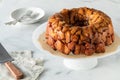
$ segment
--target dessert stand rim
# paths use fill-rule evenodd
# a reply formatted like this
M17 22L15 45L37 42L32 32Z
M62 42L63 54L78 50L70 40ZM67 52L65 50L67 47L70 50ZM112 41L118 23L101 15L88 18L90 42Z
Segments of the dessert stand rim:
M46 52L53 55L57 57L59 57L63 58L63 64L68 68L75 70L88 70L94 68L98 63L97 59L98 60L100 58L106 57L112 55L113 55L118 52L120 51L120 49L118 49L118 48L120 45L120 43L116 50L115 51L108 54L104 55L106 53L100 53L103 55L97 56L92 56L94 55L90 56L82 57L72 58L68 57L70 58L66 57L65 57L61 55L55 55L51 53L49 52L51 51L47 51L43 49L39 41L38 41L40 36L44 31L46 27L45 27L47 24L47 22L46 22L42 24L36 29L35 30L33 33L32 38L34 44L37 48L43 52ZM42 29L40 28L43 27Z
M82 58L80 59L93 58L101 58L109 56L114 54L120 51L120 49L118 49L120 45L118 47L115 51L108 53L110 54L100 53L100 56L98 53L97 56L90 55L92 56L77 57L73 58L75 57L71 58L69 57L65 57L61 55L62 56L58 55L55 55L51 53L49 52L51 51L47 51L43 49L41 45L38 41L40 34L41 34L45 31L46 27L43 26L46 26L47 24L47 22L46 22L42 24L37 28L35 29L32 36L32 40L35 46L40 50L51 54L55 56L62 57L68 59L77 59ZM42 26L44 28L41 29ZM74 56L73 54L72 56ZM64 55L64 54L63 53L63 55ZM101 56L101 54L102 54L102 55Z

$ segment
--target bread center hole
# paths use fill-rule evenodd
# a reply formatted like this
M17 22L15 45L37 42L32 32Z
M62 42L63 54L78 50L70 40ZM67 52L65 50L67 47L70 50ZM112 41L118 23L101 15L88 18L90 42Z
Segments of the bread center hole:
M84 27L89 25L89 24L88 20L80 20L76 21L73 25L76 26Z

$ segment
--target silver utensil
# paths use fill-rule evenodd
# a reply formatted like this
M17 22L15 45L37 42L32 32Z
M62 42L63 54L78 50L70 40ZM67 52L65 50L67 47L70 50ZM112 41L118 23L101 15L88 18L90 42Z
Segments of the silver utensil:
M12 74L17 80L23 78L23 74L19 69L15 67L15 65L10 62L14 59L8 54L8 53L2 45L0 42L0 63L4 63L5 65Z
M34 13L30 10L28 10L28 12L27 10L25 14L24 14L19 18L12 21L10 21L4 24L9 25L14 25L18 22L25 21L23 20L31 18L31 14Z

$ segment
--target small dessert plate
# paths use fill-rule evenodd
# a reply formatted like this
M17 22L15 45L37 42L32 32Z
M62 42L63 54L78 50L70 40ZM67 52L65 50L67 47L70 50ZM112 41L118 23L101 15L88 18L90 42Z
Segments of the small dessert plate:
M45 12L40 8L31 7L29 8L21 8L14 10L11 14L11 18L17 21L18 22L25 24L29 24L37 22L45 15Z

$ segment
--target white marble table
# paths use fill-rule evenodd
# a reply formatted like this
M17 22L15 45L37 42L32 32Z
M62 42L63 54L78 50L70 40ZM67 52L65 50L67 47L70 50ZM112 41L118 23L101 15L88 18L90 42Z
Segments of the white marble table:
M39 0L3 0L1 4L0 2L0 41L5 47L8 51L8 52L20 50L32 50L35 52L34 57L44 57L45 61L44 66L45 66L45 70L42 75L41 73L40 80L120 80L120 54L118 53L114 55L100 59L99 58L99 62L98 66L93 69L84 71L77 71L71 70L67 68L63 65L62 58L56 57L49 54L44 53L37 49L32 42L32 33L38 26L47 21L48 17L54 13L61 10L63 8L68 8L79 7L84 6L91 7L102 10L103 11L109 15L112 19L113 23L116 33L120 36L120 13L120 3L110 0L93 0L93 2L84 2L81 0ZM4 23L10 20L10 13L15 9L20 8L22 7L38 7L42 8L45 12L46 13L44 18L38 23L29 25L18 24L14 26L6 26Z

